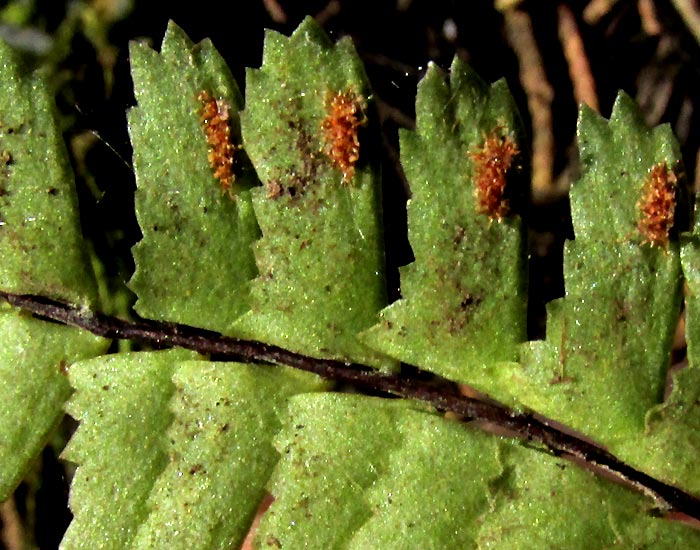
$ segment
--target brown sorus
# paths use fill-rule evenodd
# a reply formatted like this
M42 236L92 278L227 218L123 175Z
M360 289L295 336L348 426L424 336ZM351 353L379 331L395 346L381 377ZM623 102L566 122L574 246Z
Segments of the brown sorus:
M474 165L474 192L477 212L488 216L490 220L496 220L501 221L510 211L510 205L506 196L507 176L519 152L517 144L507 135L502 135L501 128L496 128L489 135L485 135L482 144L474 150L470 151L469 155Z
M674 216L676 201L677 178L673 170L669 169L667 162L663 161L655 165L650 169L642 187L642 195L637 204L639 218L637 227L643 238L644 242L655 246L666 247L669 242L669 233L674 223Z
M198 94L197 98L202 105L200 117L209 147L208 158L210 165L214 172L214 177L220 182L222 191L231 193L234 178L233 169L234 155L236 148L231 139L231 131L229 117L229 105L224 99L214 99L210 93L204 90Z
M366 124L365 110L366 106L364 99L352 90L348 90L344 92L329 92L326 97L325 104L327 114L321 125L324 135L325 146L324 151L331 161L333 165L343 173L343 182L347 183L354 177L356 164L359 158L360 144L358 135L359 127Z

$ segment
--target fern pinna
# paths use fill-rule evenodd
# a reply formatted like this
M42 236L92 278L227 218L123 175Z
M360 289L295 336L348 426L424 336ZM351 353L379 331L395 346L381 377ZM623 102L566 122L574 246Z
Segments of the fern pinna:
M401 300L386 303L376 105L362 65L349 39L333 44L309 18L290 37L268 32L262 67L247 73L245 102L224 61L208 41L195 45L172 23L159 53L140 43L132 46L131 59L137 106L128 113L137 182L136 211L144 238L134 247L136 311L146 322L103 316L86 243L82 240L71 176L44 83L17 70L7 46L1 46L0 148L7 153L0 197L2 262L2 389L0 486L5 497L14 489L64 407L81 423L63 456L78 465L70 493L74 518L62 548L229 548L243 543L272 548L470 548L700 547L698 531L675 519L700 520L697 453L700 424L696 318L700 265L696 232L688 232L688 192L677 144L667 127L647 129L630 99L620 94L609 121L582 107L578 131L582 173L570 192L576 239L565 246L566 297L549 304L546 341L527 342L527 242L523 214L527 204L529 167L527 139L504 81L489 86L457 59L447 75L431 65L418 90L416 131L401 131L401 160L413 194L407 212L415 261L401 270ZM685 280L689 366L675 375L671 394L664 399L668 360ZM108 338L130 339L142 346L188 348L107 354ZM504 404L460 395L464 383ZM258 510L263 517L253 533L249 528Z

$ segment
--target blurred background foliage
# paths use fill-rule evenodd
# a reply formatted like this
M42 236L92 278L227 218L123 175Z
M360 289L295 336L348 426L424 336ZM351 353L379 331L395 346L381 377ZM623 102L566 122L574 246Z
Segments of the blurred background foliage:
M75 169L85 232L94 247L95 265L102 277L105 312L127 315L133 298L124 285L134 268L129 249L140 237L133 210L134 179L125 113L134 103L128 64L128 40L140 39L157 47L171 18L195 41L210 37L244 89L245 67L260 66L264 28L271 28L289 35L306 15L312 15L334 39L350 35L367 67L382 122L384 178L385 228L390 299L398 298L398 267L413 260L407 238L405 202L411 193L398 162L398 127L413 127L415 90L430 60L447 69L455 55L468 62L488 82L506 78L532 136L532 200L527 216L531 246L529 332L532 339L544 337L544 303L563 294L562 242L571 236L567 192L577 173L575 137L578 104L583 102L607 117L620 88L638 101L649 124L670 123L682 146L688 176L697 189L700 140L700 3L694 0L587 0L560 2L545 0L451 0L241 0L234 2L207 0L185 3L126 0L15 0L0 2L0 37L21 53L28 69L41 68L53 86ZM1 505L2 534L0 548L56 548L71 517L66 503L70 468L56 459L74 426L65 423L54 435L33 472L17 491L14 499ZM676 359L682 361L684 342L678 340Z

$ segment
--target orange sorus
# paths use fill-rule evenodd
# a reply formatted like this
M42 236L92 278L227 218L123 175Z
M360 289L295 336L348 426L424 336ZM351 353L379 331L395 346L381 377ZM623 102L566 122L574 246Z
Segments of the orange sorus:
M474 165L474 177L475 183L474 190L477 212L486 215L492 220L500 221L510 212L510 204L506 197L507 175L519 153L518 145L507 135L501 135L501 128L497 128L489 135L485 135L483 143L477 148L469 153Z
M674 223L674 216L676 201L677 178L673 170L669 169L667 162L663 161L655 165L650 169L642 189L642 196L637 204L639 215L638 228L645 242L653 245L665 247L669 241L669 233Z
M214 172L214 176L221 183L222 191L230 193L234 179L233 168L234 154L236 147L231 140L231 131L229 119L229 105L224 99L214 99L208 91L201 91L196 98L202 103L200 118L209 146L208 158L210 165Z
M321 127L324 132L325 147L324 152L330 159L334 166L342 172L344 182L349 182L354 176L356 164L359 158L360 146L358 134L359 127L365 124L367 120L364 112L366 104L362 96L356 94L351 90L336 93L328 92L325 103L327 114L322 122Z

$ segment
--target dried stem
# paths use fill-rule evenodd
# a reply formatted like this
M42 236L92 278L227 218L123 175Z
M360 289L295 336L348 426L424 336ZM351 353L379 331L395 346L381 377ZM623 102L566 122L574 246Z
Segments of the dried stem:
M277 0L263 0L263 4L266 10L274 22L280 24L285 24L288 20L287 15L283 8Z
M658 36L663 31L657 15L656 7L653 0L638 0L637 6L642 28L647 35L652 36Z
M621 482L629 484L656 500L658 505L667 512L678 513L700 520L700 500L685 492L651 477L627 465L600 447L556 428L528 413L513 410L501 405L461 395L454 386L423 381L420 376L412 378L377 371L367 366L346 361L313 358L275 346L223 336L217 333L184 325L150 321L130 322L41 297L15 294L0 291L0 299L40 317L83 329L104 337L129 340L158 347L180 347L227 360L288 366L316 374L326 379L350 384L360 390L384 393L425 402L440 411L452 413L465 420L476 420L502 428L529 442L539 443L553 454L582 461L594 468L604 470Z
M570 77L573 84L575 98L577 103L584 103L594 110L599 111L598 99L594 80L581 36L574 16L570 8L564 4L560 4L558 8L559 29L559 37L563 47L563 51L568 64Z
M550 196L552 190L552 183L554 140L553 134L551 105L553 98L553 90L547 79L542 60L535 40L529 15L525 11L509 10L504 14L508 40L516 54L520 65L520 80L528 99L528 108L532 121L533 146L532 157L532 187L534 199Z
M14 497L12 497L0 504L0 518L2 521L2 535L0 538L0 545L10 550L22 550L25 546L25 535L21 520L15 505Z
M700 12L696 4L693 0L672 0L673 5L680 15L686 25L686 26L696 40L700 43Z
M619 0L591 0L583 11L583 19L589 24L597 24L601 19L607 15Z

